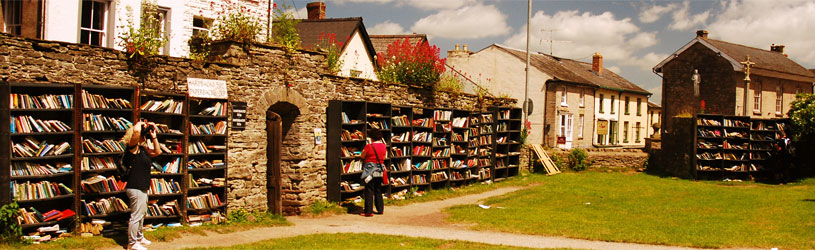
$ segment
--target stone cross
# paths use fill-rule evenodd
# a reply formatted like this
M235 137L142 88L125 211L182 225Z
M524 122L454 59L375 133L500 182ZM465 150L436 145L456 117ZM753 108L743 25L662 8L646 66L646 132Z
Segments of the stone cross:
M694 91L694 96L697 96L697 98L700 94L699 90L700 86L701 78L698 72L698 69L694 69L694 72L691 79L693 83Z
M750 81L750 71L752 66L756 64L750 60L750 56L748 54L746 57L746 61L740 63L745 66L745 71L744 69L745 75L744 81Z

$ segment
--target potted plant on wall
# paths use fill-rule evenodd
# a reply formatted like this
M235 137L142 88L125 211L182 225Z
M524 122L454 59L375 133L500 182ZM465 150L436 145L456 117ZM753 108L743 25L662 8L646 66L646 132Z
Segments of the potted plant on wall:
M155 56L159 54L160 49L167 43L167 39L164 34L160 20L164 19L163 14L158 11L158 7L154 1L148 1L146 0L142 2L142 10L141 21L138 28L133 19L133 11L131 6L126 6L127 14L127 23L125 26L125 30L119 37L119 42L120 46L124 47L128 58L129 66L138 72L143 73L152 69L155 64Z

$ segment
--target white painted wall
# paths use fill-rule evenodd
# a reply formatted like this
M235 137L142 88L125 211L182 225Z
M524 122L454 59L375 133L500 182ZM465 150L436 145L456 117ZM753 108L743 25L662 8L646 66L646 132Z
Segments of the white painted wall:
M613 91L606 89L595 89L595 98L594 102L595 106L595 118L593 122L594 128L592 134L592 143L596 145L609 145L613 143L610 139L610 133L605 135L601 143L598 143L597 124L599 120L609 121L609 129L611 129L611 121L618 121L619 108L618 91ZM601 113L600 106L601 100L603 108ZM600 100L600 95L602 95L604 99ZM615 97L612 103L612 96ZM618 137L619 139L619 132Z
M350 77L351 75L350 71L355 70L362 71L358 77L376 81L379 81L374 70L374 63L368 55L368 50L365 45L359 31L355 31L351 38L340 56L340 60L342 61L342 66L337 74L340 76Z
M645 145L644 139L648 133L647 116L647 96L638 94L624 92L619 95L620 102L618 110L619 116L619 133L620 137L619 141L621 146L626 147L644 147ZM624 135L624 125L626 121L629 122L628 133L628 141L626 142L623 137ZM629 113L625 114L625 98L629 97ZM641 112L640 115L637 115L637 98L640 98L641 102L641 106L639 108ZM638 121L640 124L640 133L638 138L636 135L636 125Z
M524 99L525 71L525 62L505 52L494 46L490 46L476 53L463 57L448 56L447 64L453 67L489 90L493 95L497 96L505 94L520 101L517 106L521 106ZM530 79L528 90L528 95L533 101L533 113L527 118L531 123L532 128L527 143L539 144L543 143L543 118L545 94L543 89L544 83L552 77L534 68L530 73ZM471 89L465 92L475 93Z
M81 2L80 0L64 0L60 1L46 1L46 12L44 28L44 39L74 43L78 42L80 22L80 17L79 17Z

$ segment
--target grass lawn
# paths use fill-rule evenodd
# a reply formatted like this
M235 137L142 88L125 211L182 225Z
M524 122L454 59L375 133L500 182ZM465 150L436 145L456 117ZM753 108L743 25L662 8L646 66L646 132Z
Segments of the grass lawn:
M531 249L529 248L511 247L468 242L462 241L453 241L397 236L373 234L354 234L346 233L344 234L317 234L278 239L267 240L249 244L232 246L227 248L189 248L194 250L215 249L378 249L489 249L505 249L510 250Z
M780 186L748 183L701 182L658 177L637 173L565 173L543 178L540 185L487 200L484 204L491 205L492 209L483 209L473 205L458 206L448 209L451 221L476 223L475 229L544 235L552 235L595 240L704 247L745 247L799 249L815 249L815 179L808 179L798 183Z

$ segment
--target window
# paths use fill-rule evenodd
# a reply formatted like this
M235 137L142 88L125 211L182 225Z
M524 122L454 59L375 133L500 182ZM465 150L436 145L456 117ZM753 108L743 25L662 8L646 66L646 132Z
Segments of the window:
M565 137L567 141L571 141L572 139L573 127L573 122L572 120L573 118L571 114L561 114L560 117L559 136Z
M610 112L611 114L615 114L615 103L616 99L615 101L616 96L612 95L611 98L611 103L610 108L611 108Z
M604 104L604 96L603 94L599 94L599 111L600 113L604 113L604 108L603 110Z
M193 32L191 36L196 37L200 35L208 35L213 22L213 21L214 20L201 17L194 17L193 22Z
M583 138L584 122L584 114L580 114L579 116L578 131L578 138L581 139Z
M22 35L22 7L23 1L15 0L3 0L0 4L2 4L4 21L4 32L16 35Z
M169 36L170 32L169 13L169 9L160 7L156 9L145 8L143 11L142 20L142 24L150 25L159 32L159 36L168 41L162 46L164 47L159 48L159 53L166 55L169 54Z
M630 101L628 96L625 97L624 109L624 113L625 115L629 115L630 114L629 111L629 101Z
M783 110L783 92L781 87L780 86L776 86L776 114L782 114Z
M107 2L88 0L83 0L82 5L81 16L80 39L79 38L80 43L101 46L105 44L102 42L106 40L105 33L105 21L107 14L106 10L107 8Z
M760 83L756 83L754 91L754 105L753 109L754 113L760 113L761 111L761 85Z
M618 131L618 122L616 121L610 121L609 132L609 136L610 144L615 145L619 144L618 143L618 141L617 137L619 132Z
M641 111L642 101L641 103L642 99L641 98L637 98L637 116L641 116L642 112Z
M641 124L640 122L636 122L635 131L635 143L639 143L641 141L640 138L640 134Z
M564 106L568 106L567 101L567 91L566 87L563 87L561 91L561 105Z
M565 136L566 134L566 115L560 115L560 124L558 132L558 136Z
M581 88L580 91L579 105L580 107L584 107L585 99L585 89Z
M628 139L629 123L627 120L625 123L624 121L623 134L623 143L628 143Z

